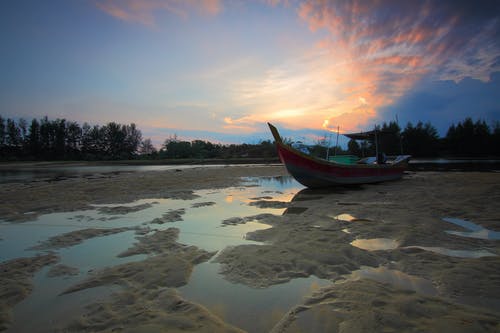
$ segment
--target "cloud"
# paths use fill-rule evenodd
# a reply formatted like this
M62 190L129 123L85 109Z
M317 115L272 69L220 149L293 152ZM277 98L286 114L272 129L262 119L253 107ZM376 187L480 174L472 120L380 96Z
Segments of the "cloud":
M155 12L162 10L182 17L186 17L193 11L201 14L210 15L216 15L223 9L220 0L98 0L96 3L97 8L110 15L118 19L130 22L138 23L153 27L156 23L155 16Z
M372 68L377 71L403 75L414 75L419 76L424 73L435 72L437 78L459 81L467 76L487 82L491 73L500 70L500 3L496 1L481 1L474 3L467 1L429 1L423 2L387 0L378 2L356 1L304 1L299 8L299 16L307 22L312 30L327 29L330 33L329 39L333 47L349 50L350 58L366 68Z
M389 114L397 113L401 110L405 110L405 114L400 116L401 126L405 126L407 122L411 122L415 124L419 121L425 122L430 121L438 130L441 135L446 135L446 132L451 124L461 122L467 117L471 117L475 120L479 119L487 122L487 124L491 125L500 119L500 106L498 102L498 91L500 91L500 72L491 75L490 82L484 82L467 78L464 79L458 83L451 81L440 81L424 80L420 82L408 93L392 105L386 107L383 111Z
M321 44L296 59L290 59L277 66L271 68L255 78L240 80L234 87L234 104L247 109L246 114L240 118L235 117L231 119L244 122L249 126L253 123L272 121L292 129L305 128L319 128L326 119L336 128L339 124L345 130L354 130L361 129L377 116L373 108L384 102L374 92L376 88L371 77L363 73L357 62L353 61L343 52L339 51L335 54L327 47Z
M290 2L289 0L260 0L266 4L274 7L279 5L280 4L284 4L282 5L288 6Z
M378 1L344 0L309 0L299 1L261 0L261 2L285 11L295 9L298 16L310 30L311 43L309 48L304 47L302 55L295 51L293 57L283 58L282 63L271 62L259 56L260 49L245 54L246 58L231 62L224 60L214 67L206 66L196 74L196 86L209 86L215 97L206 109L216 114L217 122L210 122L226 131L250 133L269 120L291 129L308 128L320 128L326 119L330 127L347 131L364 129L383 119L382 112L406 95L424 79L453 81L457 84L468 78L489 82L493 73L500 71L500 2L484 0L476 1L443 0L415 1L383 0ZM154 26L161 10L186 18L193 13L215 15L223 10L223 0L142 0L96 0L100 9L118 19ZM227 3L226 11L230 11L233 7ZM222 99L224 106L215 106ZM225 43L231 48L235 44Z
M392 104L409 91L424 77L429 76L436 80L452 80L457 83L467 77L487 82L491 79L491 74L500 71L500 3L496 1L481 1L473 3L469 1L405 1L389 0L373 2L356 0L320 1L307 0L301 3L298 8L298 14L308 25L312 32L327 31L327 37L318 45L327 52L332 63L344 64L344 73L350 72L350 77L343 77L344 95L337 97L350 101L356 93L371 104L361 103L360 107L355 107L350 103L351 110L338 113L327 119L330 124L346 122L351 126L355 120L366 123L381 117L377 113L381 108Z

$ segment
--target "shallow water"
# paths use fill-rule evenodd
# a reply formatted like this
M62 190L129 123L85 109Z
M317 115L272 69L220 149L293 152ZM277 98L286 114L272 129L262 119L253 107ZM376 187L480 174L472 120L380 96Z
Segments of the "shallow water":
M285 208L260 208L249 204L256 201L289 202L302 187L289 177L273 178L246 178L242 186L216 190L197 191L191 200L173 199L154 199L141 200L127 204L97 205L91 210L49 214L40 216L34 221L22 223L0 222L0 262L21 257L31 257L44 251L30 249L51 237L88 228L116 228L120 227L141 228L147 233L147 228L161 230L174 227L180 230L178 242L195 246L208 251L220 251L228 246L260 243L244 239L247 232L270 227L265 224L250 220L243 224L225 225L221 221L236 217L247 217L265 213L279 215L284 214ZM106 267L144 259L147 255L138 255L122 258L116 256L136 243L136 229L88 239L78 244L52 250L62 258L58 263L77 268L79 273L70 276L48 277L49 266L35 273L33 293L13 308L14 322L7 332L29 331L48 332L55 326L62 325L83 312L85 304L90 304L111 293L115 286L93 288L66 295L60 295L66 289L84 280L90 272ZM179 289L183 298L205 306L229 323L251 332L268 331L291 308L312 291L331 282L313 277L293 280L287 283L263 289L256 289L226 281L219 273L219 264L208 262L196 266L187 285ZM177 221L157 224L151 222L171 211L178 212Z
M347 278L347 280L356 280L361 278L373 280L379 282L388 284L395 288L414 291L418 293L430 296L434 296L438 293L437 290L433 285L431 281L418 277L407 274L397 270L393 270L382 267L375 268L369 267L362 267L362 268L351 273Z
M248 332L267 332L295 305L301 302L304 297L310 295L320 288L332 283L327 280L319 279L313 276L306 278L296 278L287 283L259 289L232 283L220 278L218 274L220 264L209 262L196 266L188 285L179 288L181 295L186 299L202 304L219 317L230 324L244 329Z
M75 165L63 166L31 167L25 167L17 169L0 169L0 184L5 183L38 181L42 180L55 181L69 178L82 177L104 177L108 174L113 173L139 172L150 171L181 170L203 167L204 168L216 168L229 165L198 165L195 164L191 165L104 165L93 166L89 165L83 165L79 166ZM246 166L246 164L239 164L239 166Z
M301 191L302 186L289 177L263 178L247 178L242 186L222 189L196 191L193 196L166 199L151 198L125 204L97 205L90 210L42 215L34 221L22 223L0 223L0 262L19 257L29 257L45 252L28 249L54 236L73 231L91 228L114 228L121 227L140 228L147 234L173 227L180 229L178 242L199 247L204 250L218 252L229 246L261 243L245 239L247 232L270 227L256 220L248 220L243 224L223 224L224 220L253 216L265 213L277 215L288 214L301 214L307 211L300 207L300 202L319 199L326 194L320 191ZM7 332L51 332L54 326L66 324L84 311L84 306L106 297L118 288L110 286L87 289L67 295L59 295L63 291L87 278L90 272L106 267L143 259L148 255L139 255L122 258L116 257L135 243L138 236L135 229L107 236L91 238L79 244L54 250L61 258L60 264L78 268L78 274L70 276L47 277L50 267L45 267L34 275L34 289L31 295L15 306L13 312L14 324ZM317 289L333 282L313 277L293 279L289 282L260 289L253 288L227 281L219 273L220 265L214 262L215 255L210 261L195 266L189 281L185 286L177 289L184 299L203 305L213 313L229 323L250 332L267 332L281 319L284 314ZM351 273L347 279L370 279L402 289L415 291L427 295L437 294L432 282L382 267L374 268L364 267ZM397 240L386 238L356 239L350 244L367 250L400 250ZM416 244L405 248L414 248L455 257L478 258L494 254L483 250L453 250L437 247L423 247ZM472 237L488 231L488 239L497 239L494 232L467 221L453 221L444 220L460 226L468 231L446 231L464 237ZM377 221L357 218L347 213L330 217L343 222L351 221L353 235L357 222L369 222L376 225ZM294 201L293 209L284 208L278 203ZM338 209L349 209L350 202L340 201ZM165 215L173 216L175 221L171 222L162 219ZM254 203L267 201L270 205L250 205ZM160 219L161 224L153 223L156 219ZM351 232L346 228L339 232Z
M351 222L356 220L356 218L350 214L345 213L334 216L333 218L336 219L340 221Z
M495 254L485 250L462 250L450 249L442 247L431 247L414 245L416 246L409 246L401 247L401 249L419 249L447 256L461 258L478 258L492 256L497 256ZM357 239L351 242L351 245L361 249L369 251L392 250L399 248L399 244L396 240L385 238L376 238L374 239ZM350 233L348 229L343 229L343 232Z
M483 257L496 256L496 254L490 252L485 250L456 250L439 247L412 246L407 246L408 249L415 248L440 254L447 256L455 257L460 258L479 258Z
M483 227L472 222L456 218L447 217L442 219L445 221L457 225L469 231L445 231L449 234L455 235L463 237L482 239L489 240L500 240L500 232L487 229Z
M390 250L395 249L399 246L398 242L392 239L382 238L376 238L374 239L357 239L351 242L351 246L352 245L361 249L372 251L379 250Z

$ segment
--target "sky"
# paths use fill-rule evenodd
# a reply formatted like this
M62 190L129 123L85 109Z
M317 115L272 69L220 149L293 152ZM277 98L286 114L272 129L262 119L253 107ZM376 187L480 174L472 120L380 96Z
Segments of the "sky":
M398 119L402 128L409 122L431 122L443 136L448 127L469 117L483 120L491 125L500 119L500 1L424 0L407 1L393 0L361 1L311 0L4 0L0 2L0 114L5 118L64 118L71 121L102 125L112 121L124 124L136 123L145 138L150 138L158 145L174 135L183 140L198 139L224 143L251 143L273 139L265 124L270 121L282 131L283 136L313 141L331 131L349 132L373 129L373 125Z

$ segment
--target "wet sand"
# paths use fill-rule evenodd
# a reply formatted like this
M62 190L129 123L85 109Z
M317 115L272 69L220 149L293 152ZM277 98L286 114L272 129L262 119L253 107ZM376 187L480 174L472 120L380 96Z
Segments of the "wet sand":
M23 300L32 292L33 286L32 279L34 274L39 270L45 266L59 262L59 257L52 253L28 258L19 258L0 263L0 331L4 330L8 327L11 320L11 310L13 306Z
M0 218L9 221L26 221L35 219L39 215L48 213L90 209L92 204L126 203L145 198L173 198L185 200L190 200L196 198L192 191L202 189L218 189L236 185L242 182L241 177L266 176L276 176L285 175L286 171L281 166L229 166L227 167L204 167L176 170L136 172L107 173L100 176L78 177L59 180L53 180L19 183L8 183L0 185ZM114 212L103 209L102 213ZM135 207L139 209L144 207Z
M443 220L446 216L460 218L493 230L500 230L500 173L411 173L400 181L358 187L319 191L304 190L294 197L280 223L271 222L274 228L253 232L249 237L266 243L262 246L239 246L227 249L216 259L223 264L223 273L232 281L259 287L286 281L298 276L314 275L343 283L323 289L288 314L273 331L278 332L298 332L314 330L336 332L395 331L465 331L497 332L500 325L500 240L463 237L445 232L463 229ZM393 286L398 277L390 276L373 281L349 281L348 274L365 266L384 267L430 281L438 292L431 297ZM467 251L486 251L493 255L477 258L456 257L423 250L414 246ZM380 250L367 251L351 245L355 239L380 241ZM348 214L354 217L351 221L339 219L340 214ZM296 208L301 213L293 214L292 208Z
M183 245L176 242L178 235L178 229L171 228L138 238L138 242L133 247L118 256L124 257L140 254L155 254L141 261L110 267L97 272L83 282L68 289L64 293L73 293L84 289L107 285L119 285L123 289L113 294L108 301L89 306L87 315L74 321L62 331L77 332L116 331L138 332L187 331L239 332L240 330L225 323L209 312L202 306L188 302L180 298L174 288L187 284L193 266L208 260L215 254L190 246Z
M123 291L113 294L108 303L91 305L86 316L75 320L64 331L108 331L112 329L135 331L141 330L150 331L223 331L234 332L240 330L223 322L200 305L190 303L181 299L173 288L186 284L192 271L193 266L209 259L215 254L177 243L177 232L171 230L167 233L145 227L135 228L137 235L151 233L152 236L139 237L137 245L119 256L124 257L143 253L151 256L142 261L111 267L95 273L90 279L66 291L72 292L101 285L120 285ZM190 200L198 198L192 191L202 189L218 189L243 184L242 177L261 176L279 176L285 174L283 168L260 166L256 167L240 166L238 167L198 168L179 170L115 173L107 173L100 176L81 177L3 184L0 188L0 219L17 223L33 220L42 214L90 209L95 209L95 205L121 204L145 198L172 198L182 200ZM0 332L10 326L12 307L30 295L33 287L32 280L35 273L44 267L59 262L57 255L50 252L44 255L27 258L19 258L0 263ZM97 229L89 228L61 234L33 246L31 250L47 251L70 247L89 239L126 231L132 228ZM131 206L113 205L98 208L99 214L115 216L147 209L151 205L139 205ZM162 217L143 224L148 225L162 224L182 219L183 210L167 211ZM62 276L75 274L76 268L59 265L50 268L48 276ZM209 206L214 203L206 202L192 208ZM131 312L136 317L133 323L129 320ZM149 312L144 308L157 309Z
M66 247L70 247L81 243L88 239L96 237L104 236L123 232L132 229L130 228L99 229L93 228L89 228L87 229L79 230L66 233L52 237L45 241L37 245L30 248L30 250L55 250Z
M214 258L215 253L177 242L178 230L173 228L137 236L136 244L120 256L148 254L144 260L106 268L92 274L84 281L68 289L67 294L102 285L117 285L120 289L108 301L88 306L86 314L62 329L72 331L239 331L234 327L225 323L202 306L182 299L174 288L187 284L194 265L211 259L221 263L223 276L230 281L257 288L263 288L299 277L315 276L330 280L331 285L318 291L289 311L274 328L274 332L311 332L418 331L497 332L500 328L500 240L465 237L445 231L465 231L460 227L442 219L452 217L469 221L494 231L500 231L500 173L412 172L399 181L364 186L299 192L291 202L274 201L272 197L253 198L253 206L286 208L284 215L237 216L220 222L226 227L255 220L270 224L272 228L252 232L246 237L263 243L259 245L241 245L227 248ZM241 184L241 177L256 176L279 176L287 173L281 166L209 168L118 174L98 179L81 178L22 184L7 184L0 189L0 218L20 222L32 219L41 214L92 208L94 204L120 204L143 198L175 198L190 200L198 189L222 188ZM2 296L22 289L2 305L0 327L8 327L10 308L30 293L29 281L34 271L56 262L57 258L53 255L43 260L38 257L29 259L40 264L24 264L25 258L1 264L4 273L0 278ZM71 245L80 235L68 233L67 237L60 237L40 246L47 248L62 248L66 240ZM425 249L437 248L465 253L488 252L492 256L462 257L441 254ZM432 293L427 293L411 284L401 283L402 276L425 281L432 287ZM164 222L181 217L182 211L166 212ZM371 245L369 250L354 246L364 240ZM53 274L71 274L72 269L63 267ZM372 272L367 275L354 274L370 266ZM126 213L126 208L117 208L113 213ZM89 231L87 237L99 237ZM349 214L353 219L348 219L342 214ZM22 276L17 285L16 276Z

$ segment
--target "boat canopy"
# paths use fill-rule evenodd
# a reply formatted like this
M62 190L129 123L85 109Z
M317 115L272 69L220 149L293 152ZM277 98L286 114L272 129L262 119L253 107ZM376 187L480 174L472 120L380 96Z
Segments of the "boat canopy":
M358 140L375 140L375 138L379 135L389 134L393 134L397 132L394 131L380 130L373 130L371 131L355 133L348 133L342 134L345 136L351 139Z
M353 133L349 133L343 134L343 135L351 139L356 140L373 140L375 137L375 131L371 131L367 132Z

